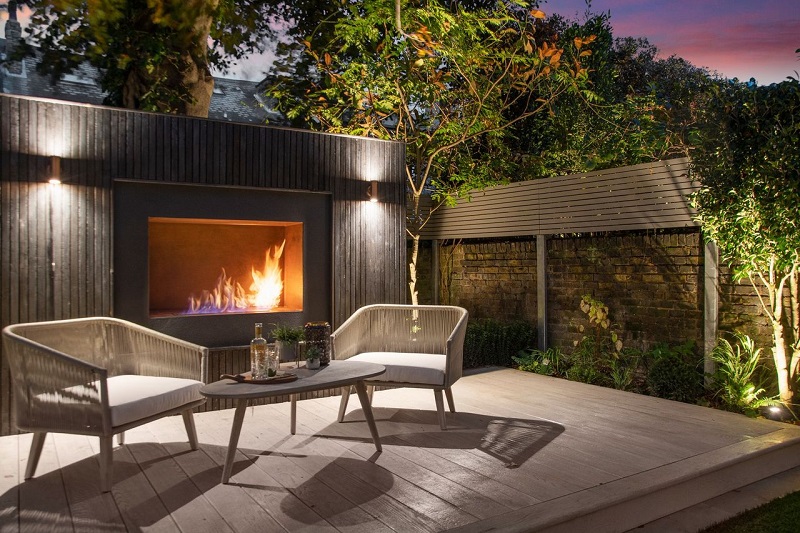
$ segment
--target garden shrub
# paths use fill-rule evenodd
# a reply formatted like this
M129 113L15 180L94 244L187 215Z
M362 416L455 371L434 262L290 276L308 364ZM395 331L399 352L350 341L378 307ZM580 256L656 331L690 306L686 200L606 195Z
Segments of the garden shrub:
M527 371L550 376L564 377L567 369L567 362L565 357L561 352L559 348L555 347L542 351L537 349L533 349L520 351L516 356L511 357L519 370Z
M732 342L723 336L719 338L711 356L716 365L716 370L707 386L710 393L712 403L717 407L730 411L742 413L751 416L757 415L759 407L776 402L767 396L767 387L775 390L774 373L768 369L765 375L764 370L762 351L748 335L738 332L731 333Z
M483 366L512 366L512 357L521 351L534 345L536 341L536 331L534 326L524 321L501 322L494 319L473 319L468 323L464 346L464 368L471 368Z
M649 362L646 381L648 393L654 396L689 403L696 403L703 395L703 384L702 359L694 353L694 343L690 341L680 345L670 346L666 344L660 344L644 356Z

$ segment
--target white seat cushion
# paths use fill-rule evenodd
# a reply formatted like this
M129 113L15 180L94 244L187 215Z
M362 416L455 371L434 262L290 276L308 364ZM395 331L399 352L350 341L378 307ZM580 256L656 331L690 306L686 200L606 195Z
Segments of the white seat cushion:
M365 352L347 359L353 361L362 361L380 364L386 366L386 373L370 379L370 381L383 381L403 383L443 386L444 382L446 359L446 355L435 354L388 352Z
M204 385L199 381L190 379L133 375L121 375L108 378L109 402L112 426L119 426L143 418L163 412L203 398L198 391Z

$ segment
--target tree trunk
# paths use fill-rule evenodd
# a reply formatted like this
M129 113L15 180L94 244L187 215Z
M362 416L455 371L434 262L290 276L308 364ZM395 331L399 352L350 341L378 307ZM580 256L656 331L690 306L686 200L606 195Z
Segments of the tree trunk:
M180 56L175 60L166 60L161 63L159 68L152 72L141 68L134 68L129 72L122 88L122 106L132 109L141 109L145 104L145 98L160 111L204 118L208 117L214 82L208 63L208 42L212 20L211 14L218 4L218 0L186 0L189 5L185 12L188 19L182 26L186 39L178 39L181 49L175 50ZM140 31L146 32L151 31L151 25L155 24L151 18L142 18ZM164 87L163 99L158 93L158 85ZM185 97L179 100L174 97L179 94Z
M776 368L779 390L780 401L785 404L791 404L793 397L793 392L790 380L790 374L784 338L784 328L780 321L775 321L772 323L773 331L773 357Z
M800 374L800 278L800 272L795 265L789 279L789 315L791 327L791 334L788 345L791 346L792 352L789 367L789 378L791 383L796 383L797 379Z
M219 0L193 0L202 4L207 4L209 8L200 10L200 14L194 21L194 34L193 47L182 55L187 67L184 71L180 73L181 78L180 82L186 87L191 98L191 102L186 102L182 114L207 118L214 85L214 80L208 64L208 43L212 21L211 10L217 7Z
M418 293L416 289L417 279L417 265L419 250L419 244L420 236L418 232L411 236L412 240L412 249L409 264L409 287L412 306L419 304Z
M420 208L421 194L414 190L412 193L412 208L407 225L407 230L409 235L412 240L412 248L408 265L409 281L409 294L412 305L418 305L419 301L417 287L417 266L419 254L419 247L421 228L421 215Z
M775 294L771 299L773 304L773 313L771 319L773 334L773 357L777 375L780 401L786 405L792 404L793 395L793 384L790 378L791 374L787 355L783 322L783 295L781 290L773 286L768 289Z

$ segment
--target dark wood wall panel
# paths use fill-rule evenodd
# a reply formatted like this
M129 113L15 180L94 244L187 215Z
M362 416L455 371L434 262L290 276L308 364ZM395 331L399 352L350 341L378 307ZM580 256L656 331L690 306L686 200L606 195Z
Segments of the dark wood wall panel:
M361 306L379 302L400 303L406 300L405 271L404 144L254 125L234 124L0 94L0 277L0 326L23 322L113 314L113 183L118 179L244 187L291 189L331 193L333 210L333 308L330 315L335 328ZM11 432L9 370L0 350L0 434ZM63 185L56 189L47 183L51 155L60 155ZM367 203L367 184L372 178L380 182L381 203Z

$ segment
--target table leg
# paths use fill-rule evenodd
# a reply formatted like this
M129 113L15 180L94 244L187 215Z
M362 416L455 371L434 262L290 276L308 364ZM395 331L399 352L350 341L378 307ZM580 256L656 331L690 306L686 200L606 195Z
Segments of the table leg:
M369 398L367 392L365 383L362 380L355 383L356 391L362 406L363 411L375 445L378 452L382 452L382 445L381 447L380 439L374 419Z
M295 394L290 395L291 401L290 434L295 435L296 433L296 424L297 402L297 395Z
M227 484L231 475L232 468L240 434L248 402L247 399L239 399L237 402L227 453L223 469L222 478L222 483Z

